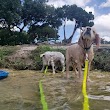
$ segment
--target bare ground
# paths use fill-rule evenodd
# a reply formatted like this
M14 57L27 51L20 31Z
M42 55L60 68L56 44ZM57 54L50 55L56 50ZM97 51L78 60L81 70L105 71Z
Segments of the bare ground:
M10 72L9 77L3 80L0 80L0 109L3 110L42 110L42 106L40 100L39 85L38 85L40 80L42 80L43 87L45 96L47 101L49 110L81 110L83 106L83 98L81 85L83 84L76 82L75 81L75 77L71 74L70 80L69 78L68 81L62 73L57 73L57 74L53 76L52 73L46 74L48 75L43 76L43 74L38 71L25 70L19 71L7 69L1 69ZM88 84L88 92L90 99L89 98L90 106L91 110L97 109L98 110L102 110L106 109L109 110L110 108L110 104L109 106L110 100L110 72L92 71L90 73L90 77L93 82L89 83ZM107 95L108 99L105 99Z
M27 63L29 63L29 61L31 65L31 60L29 59L29 55L32 53L30 52L34 50L38 47L35 45L18 45L17 48L18 46L18 50L12 55L8 57L9 60L13 62L18 59L27 59ZM61 48L65 49L69 46L67 44L67 46L53 45L54 46L51 45L52 48L59 48L57 49ZM102 48L110 48L110 45L108 44L103 44L99 47Z
M11 59L22 58L27 58L31 52L33 50L37 48L37 46L35 45L18 45L18 47L17 45L18 49L14 54L10 56Z
M31 65L33 61L29 58L29 57L31 53L31 51L35 50L37 47L36 45L19 45L16 47L18 47L17 51L11 55L7 57L7 60L12 63L15 62L19 61L24 62L25 62L25 64Z

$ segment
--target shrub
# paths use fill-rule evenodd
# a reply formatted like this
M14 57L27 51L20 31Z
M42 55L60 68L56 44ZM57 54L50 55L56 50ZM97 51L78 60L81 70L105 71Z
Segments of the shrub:
M93 65L95 69L100 69L104 71L110 71L110 49L98 49L100 50L95 53L94 61Z
M30 39L31 37L25 32L21 32L23 33L16 31L12 31L10 32L9 30L5 29L1 29L0 32L0 45L3 45L1 46L6 45L12 45L25 44L29 44L30 43Z
M17 61L12 65L14 69L20 70L24 70L28 69L28 67L26 63L24 62L26 61L17 60L19 61Z
M64 54L65 56L65 49L61 48L53 48L49 46L39 46L34 50L31 52L30 56L27 57L29 58L25 58L23 59L19 58L19 57L18 55L18 59L11 61L10 60L8 56L9 56L15 52L15 49L16 51L18 47L14 46L2 46L4 47L0 47L0 67L4 67L8 68L13 67L13 68L22 70L26 69L41 70L42 66L42 59L40 58L40 54L41 54L47 51L58 51ZM100 49L96 52L95 53L95 54L92 66L94 70L95 69L100 69L104 71L110 71L110 65L109 67L110 61L110 49ZM59 70L61 70L61 67L59 67Z
M0 67L4 67L4 63L5 63L3 59L0 59Z
M4 46L0 47L0 67L9 67L10 64L6 61L5 62L6 57L12 54L16 51L17 47L13 46Z
M14 46L2 46L4 47L0 47L0 57L2 60L4 56L7 56L12 54L13 53L14 53L17 48Z
M110 61L110 49L100 49L96 52L95 53L95 54L92 66L93 69L99 69L105 71L110 71L110 65L109 67ZM49 46L39 46L36 50L32 51L32 55L30 56L31 58L34 62L33 67L34 65L35 69L40 70L42 67L42 59L40 58L40 54L41 54L47 51L58 51L64 54L65 56L65 49L61 48L63 49L59 48L52 48Z
M34 64L37 70L41 70L42 66L42 59L40 58L40 54L41 54L47 51L58 51L64 54L65 54L65 50L63 49L52 48L49 46L39 46L38 48L33 51L32 50L32 55L30 57L34 62L33 66Z

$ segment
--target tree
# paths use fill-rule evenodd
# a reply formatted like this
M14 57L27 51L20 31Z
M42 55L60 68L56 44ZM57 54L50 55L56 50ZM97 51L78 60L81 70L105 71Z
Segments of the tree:
M108 41L103 38L101 38L101 44L110 44L110 41Z
M11 31L12 28L16 26L16 27L20 29L20 32L22 32L24 28L28 26L34 24L32 23L36 24L36 23L44 21L45 15L46 14L45 5L46 0L22 0L24 1L18 0L4 0L6 1L0 0L0 6L1 4L0 11L0 22L2 25L1 29L2 28L7 28Z
M45 30L48 31L48 30L52 33L58 33L58 27L63 24L62 23L61 19L57 16L56 9L52 6L50 6L46 4L47 0L13 0L15 1L9 0L4 0L6 1L0 0L0 24L1 34L0 38L3 39L0 41L6 42L4 41L9 42L5 40L7 36L11 38L13 36L13 37L18 36L20 37L22 42L22 37L20 36L24 35L23 32L25 27L27 27L27 29L31 29L29 28L34 27L44 29L41 27L45 27ZM13 28L16 27L19 29L19 34L15 32L13 32ZM7 34L2 34L6 31ZM55 35L50 36L52 37L55 36ZM6 44L8 43L4 43L2 44ZM13 35L15 34L17 34L18 35ZM35 33L34 31L33 35ZM58 38L57 34L56 35ZM50 35L50 33L48 34ZM13 39L15 39L14 37Z
M31 36L31 40L33 41L37 36L37 40L42 41L47 41L54 40L58 40L59 36L58 34L58 30L49 26L47 26L43 25L45 26L41 25L43 26L36 25L38 26L34 26L30 27L28 32Z
M56 9L52 6L46 5L46 0L25 0L24 4L23 2L22 14L21 18L22 18L21 22L23 25L22 29L21 27L21 32L25 26L29 26L30 28L30 26L41 25L47 25L45 26L49 25L54 28L58 28L61 24L62 26L62 20L61 22L60 18L58 18L56 11Z
M0 0L0 20L1 28L7 28L10 32L11 30L14 26L14 24L19 22L20 17L18 13L19 13L21 6L21 1L19 0L13 0L15 1L11 0Z
M46 13L47 12L45 17L45 21L46 23L44 24L48 25L52 26L50 27L57 28L58 30L59 26L63 25L62 24L62 21L60 17L59 17L57 13L57 9L56 9L52 6L48 6L47 4L46 11L47 9Z
M88 13L84 10L81 8L74 5L68 6L70 5L64 5L64 6L60 8L56 8L52 6L47 5L46 3L48 0L11 0L0 0L0 29L3 30L3 29L5 30L0 32L8 31L7 36L14 36L15 33L13 32L13 28L16 27L19 29L19 36L21 36L26 26L28 31L29 28L29 30L36 27L35 31L37 31L37 28L47 27L55 31L57 37L57 32L59 28L62 24L64 21L64 42L69 43L70 43L76 30L82 26L84 27L88 25L91 26L93 25L93 22L89 22L94 19L94 17L91 12L89 13ZM75 21L75 24L73 32L69 39L66 38L65 31L66 21L68 20ZM35 33L33 29L33 31L33 36ZM55 35L51 36L53 37L54 36L55 38ZM1 38L3 38L2 35ZM18 37L18 32L17 35ZM46 30L47 32L47 29Z
M35 17L34 17L35 19L34 20L30 25L29 31L28 31L33 37L31 38L35 38L36 36L36 32L38 36L38 39L43 39L43 40L45 39L46 41L48 35L49 40L50 39L54 39L54 40L56 39L57 40L59 36L58 35L58 30L59 26L63 25L62 24L62 21L61 20L58 16L55 8L52 6L45 5L45 11L42 12L44 16L41 18L42 17L37 17L38 15Z
M57 10L56 11L58 16L62 21L64 25L63 26L64 34L64 38L66 41L65 29L67 18L67 12L69 5L64 5L63 7L57 8Z
M88 26L92 26L95 24L93 23L94 15L93 16L92 12L87 13L86 11L81 8L76 6L77 5L73 5L69 6L70 5L65 5L61 8L58 8L57 12L58 12L59 17L61 18L64 23L65 23L63 29L64 27L64 38L63 42L66 43L71 43L73 37L77 29L83 27ZM65 35L65 30L66 20L75 21L75 25L74 26L73 31L70 37L67 39Z

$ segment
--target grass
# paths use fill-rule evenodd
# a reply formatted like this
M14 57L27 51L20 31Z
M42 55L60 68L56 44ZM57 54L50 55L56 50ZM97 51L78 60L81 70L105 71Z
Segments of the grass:
M44 44L43 46L39 46L28 55L27 54L28 58L23 58L19 57L19 56L18 54L17 58L15 62L14 59L10 59L14 61L9 62L11 61L10 60L8 56L12 56L10 55L12 54L18 49L17 46L1 46L0 49L0 67L13 68L20 70L25 69L37 70L41 70L42 66L42 59L40 58L40 54L41 54L47 51L57 51L63 53L65 57L66 50L65 48L59 47L54 47L46 45L46 47ZM94 61L93 59L92 66L93 64L92 69L99 69L105 71L110 71L110 65L109 67L110 61L110 49L105 49L101 48L101 49L98 50L100 51L96 51L95 54ZM61 70L61 66L60 65L58 69Z
M15 53L15 52L18 48L15 46L1 46L0 49L0 67L9 67L10 64L5 60L6 58L14 53Z
M0 91L0 109L3 110L22 110L20 109L25 110L42 110L42 108L40 100L39 93L38 82L42 76L38 71L36 72L37 71L24 70L20 71L8 69L1 69L9 72L9 76L5 79L0 81L0 86L1 90Z
M12 54L16 51L17 47L15 46L2 46L4 47L0 47L0 57L1 61L5 56L8 56Z
M42 82L43 90L41 90L45 96L46 100L48 104L48 109L62 110L67 108L68 109L70 108L75 110L79 110L83 109L83 104L82 106L83 98L81 92L81 85L77 82L74 81L74 78L72 78L67 80L63 77L65 76L66 78L66 74L64 74L64 76L60 73L56 74L53 76L51 72L50 74L52 75L47 75L44 77L43 78L43 74L38 71L26 70L22 70L22 71L7 69L2 69L9 72L9 76L5 79L0 81L0 89L1 87L0 94L0 106L1 110L16 110L20 109L25 110L43 110L42 107L40 98L39 83L39 82L42 78ZM109 87L110 77L110 72L102 73L104 72L98 71L91 71L90 74L90 79L92 75L92 81L95 81L89 85L88 86L88 94L96 95L100 96L99 95L109 96L110 92L108 91L105 92L103 89L100 89L101 86L104 86L104 88L107 84ZM89 100L90 108L92 110L99 110L110 109L110 105L108 101L104 100L95 100L91 99ZM103 78L98 78L96 77L103 74L105 76L103 80ZM70 76L73 76L73 74L70 74ZM105 81L104 79L106 79L106 83ZM98 105L96 104L99 103Z

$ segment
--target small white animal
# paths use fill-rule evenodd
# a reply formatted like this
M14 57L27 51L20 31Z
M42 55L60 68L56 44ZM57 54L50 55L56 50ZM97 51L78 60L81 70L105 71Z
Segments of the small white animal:
M43 72L46 65L48 66L51 65L52 66L53 74L55 74L55 67L56 65L55 64L59 61L60 61L62 68L62 72L66 71L65 70L65 59L64 55L60 52L52 51L48 51L44 53L39 56L41 57L43 62L43 66L41 71Z

